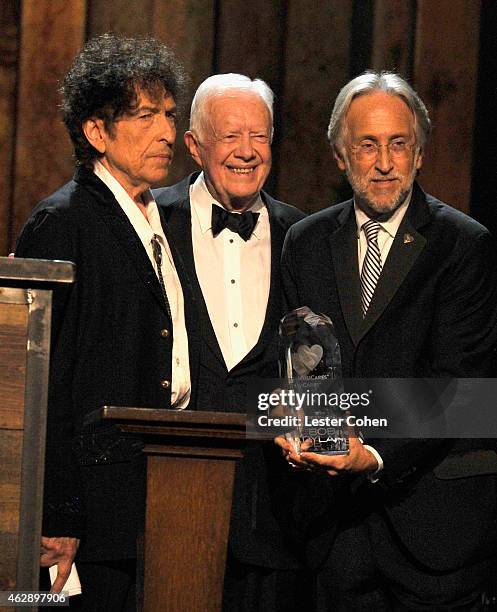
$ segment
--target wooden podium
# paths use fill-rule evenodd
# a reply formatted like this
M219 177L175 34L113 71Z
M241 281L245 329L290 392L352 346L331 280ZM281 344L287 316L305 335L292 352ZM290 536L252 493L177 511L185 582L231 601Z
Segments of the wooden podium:
M74 263L0 257L0 466L0 590L38 590L44 460L52 291L56 283L72 283L74 279Z
M147 460L147 491L143 565L143 611L150 612L220 612L221 608L235 465L246 442L245 433L246 418L243 414L108 407L103 407L100 416L117 424L121 430L140 435L144 441Z

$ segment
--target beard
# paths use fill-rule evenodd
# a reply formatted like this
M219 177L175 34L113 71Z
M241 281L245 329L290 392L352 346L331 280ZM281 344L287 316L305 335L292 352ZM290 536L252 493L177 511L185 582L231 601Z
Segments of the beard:
M405 200L411 189L417 173L415 165L407 178L394 172L386 176L360 176L353 172L347 160L346 165L346 176L352 188L357 206L367 214L371 218L379 218L388 219L401 205ZM368 192L372 178L382 179L386 180L391 179L399 180L398 187L389 199L371 197Z

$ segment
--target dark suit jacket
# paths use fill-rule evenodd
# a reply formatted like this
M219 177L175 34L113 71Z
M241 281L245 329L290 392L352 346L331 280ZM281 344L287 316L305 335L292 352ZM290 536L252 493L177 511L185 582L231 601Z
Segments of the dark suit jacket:
M200 333L202 338L199 368L199 378L196 390L198 409L245 412L245 382L249 377L277 376L277 333L279 321L282 315L280 257L284 239L289 226L305 217L304 213L293 207L274 199L263 191L262 197L269 214L271 237L271 282L265 321L257 344L244 359L228 372L211 323L195 270L191 233L191 215L189 197L189 187L195 180L199 173L195 173L174 186L154 191L154 195L162 210L171 234L175 237L177 250L180 254L193 287L198 307Z
M492 375L491 366L497 339L497 274L493 245L487 230L472 219L428 195L415 185L411 203L394 240L365 319L361 315L355 214L351 200L326 209L298 223L289 230L284 247L282 269L286 296L291 309L304 305L330 316L335 325L341 347L344 376L360 378L486 377ZM492 475L484 476L467 450L491 445L492 441L456 441L433 439L396 439L369 442L381 453L385 466L377 485L366 484L369 509L380 508L402 545L417 562L436 571L449 571L481 556L495 554L496 522L495 454L490 453ZM452 479L445 479L443 466L447 456L456 452L468 456ZM333 514L338 502L328 491L322 496L332 504L321 511L321 530L330 532ZM328 550L319 544L315 550L317 559L322 559Z
M45 516L44 535L84 537L79 556L89 559L116 559L136 556L135 543L143 500L141 443L137 438L120 435L112 426L84 427L85 416L103 405L170 408L170 390L162 387L161 380L171 380L171 352L173 332L156 275L141 242L128 219L110 191L92 171L78 167L73 180L37 205L19 237L15 256L22 257L68 260L76 263L76 281L73 287L56 290L52 327L52 346L49 391ZM189 309L194 307L194 299L181 268L180 256L176 254L176 261L183 286L187 322L193 319ZM189 354L197 354L194 335ZM192 380L196 377L196 361L192 359ZM171 332L167 338L161 332L164 328ZM169 240L167 226L162 225Z
M278 376L277 359L277 335L279 321L282 315L280 256L286 232L291 225L305 216L300 210L274 199L265 192L261 194L269 214L271 238L271 276L269 297L264 324L257 344L241 362L228 372L210 320L195 269L191 232L191 214L189 196L189 188L199 174L195 173L175 186L154 191L154 196L161 207L168 226L192 284L198 309L198 330L200 341L198 372L198 382L195 392L197 409L246 412L246 387L248 379L260 377L274 377ZM283 538L273 517L269 511L271 503L267 480L277 481L288 472L276 448L269 444L263 451L259 445L247 448L236 477L230 542L236 557L246 562L271 567L287 567L295 564L294 557L286 548L288 544ZM277 471L267 475L266 469L269 464ZM266 462L262 457L262 452L267 453ZM278 467L285 472L280 474Z

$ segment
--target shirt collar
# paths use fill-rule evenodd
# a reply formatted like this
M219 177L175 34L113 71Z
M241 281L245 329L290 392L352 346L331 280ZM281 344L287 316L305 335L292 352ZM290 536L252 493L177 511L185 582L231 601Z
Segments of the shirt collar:
M208 190L205 180L203 172L201 172L195 181L190 187L190 199L191 207L199 225L202 235L211 229L212 211L212 203L224 208L225 207L213 197ZM252 233L257 239L261 239L260 230L261 220L267 216L267 209L259 193L255 203L247 210L260 213L255 227Z
M148 221L130 196L119 182L107 169L98 159L94 164L94 173L110 190L142 240L143 244L148 244L155 233L162 237L163 232L157 205L150 189L147 189L142 195L143 202L147 209Z
M94 163L94 172L106 185L112 192L118 202L122 205L129 205L131 204L136 207L136 204L129 195L125 189L120 183L107 169L98 159ZM145 205L154 200L151 190L148 189L142 193L142 200Z
M412 187L404 201L394 212L391 217L387 220L379 222L382 228L393 238L394 238L404 217L411 200L412 194ZM358 208L354 197L354 209L356 218L357 232L359 234L364 224L370 219L362 209Z

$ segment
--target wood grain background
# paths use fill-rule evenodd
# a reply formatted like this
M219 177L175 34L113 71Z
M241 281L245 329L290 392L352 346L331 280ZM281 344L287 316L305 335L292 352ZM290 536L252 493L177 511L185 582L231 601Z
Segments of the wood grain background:
M483 0L251 0L1 0L0 9L0 256L8 253L34 204L70 178L73 170L72 149L60 119L58 87L74 56L87 38L107 31L132 35L150 33L172 46L188 69L193 89L211 73L233 71L264 78L276 92L274 166L266 188L275 196L308 211L316 211L348 195L348 186L334 165L325 133L333 101L342 84L367 68L395 69L408 78L424 99L432 115L434 131L420 179L424 188L452 205L481 219L491 230L497 230L494 202L497 191L496 154L486 144L497 139L497 122L495 118L495 27L497 23L497 3ZM167 182L174 183L196 168L183 148L182 135L187 123L187 110L180 126L175 161Z

